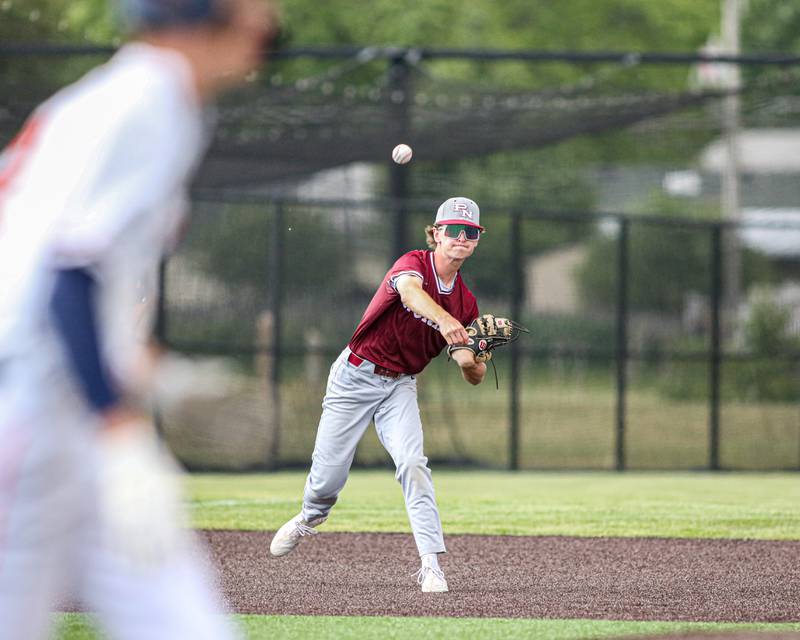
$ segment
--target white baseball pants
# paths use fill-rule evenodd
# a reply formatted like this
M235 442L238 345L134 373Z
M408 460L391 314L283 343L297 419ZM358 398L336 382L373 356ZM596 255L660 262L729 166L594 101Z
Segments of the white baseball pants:
M194 552L197 543L187 531L184 551L162 566L135 570L104 546L101 519L97 505L97 422L77 400L65 372L42 376L29 362L22 366L0 372L0 640L41 640L49 635L52 611L66 600L94 613L109 638L120 640L172 640L183 638L210 640L231 640L235 635L221 608L203 562Z

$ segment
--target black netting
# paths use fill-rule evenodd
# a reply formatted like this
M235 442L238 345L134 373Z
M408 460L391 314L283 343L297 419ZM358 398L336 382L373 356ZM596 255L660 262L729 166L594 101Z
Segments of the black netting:
M595 74L590 81L556 89L512 90L493 84L447 80L430 73L423 62L388 65L386 60L367 49L339 64L319 62L313 67L292 62L275 63L266 73L253 77L247 86L225 97L219 106L216 139L197 180L200 187L255 186L298 179L320 170L355 162L385 162L396 140L409 142L420 160L433 162L477 157L497 152L540 147L583 135L619 129L632 124L704 104L720 95L718 91L667 91L635 86L635 73L624 82L624 67L612 74ZM6 142L39 101L104 58L101 54L89 56L36 57L12 58L2 63L9 71L0 82L0 134Z

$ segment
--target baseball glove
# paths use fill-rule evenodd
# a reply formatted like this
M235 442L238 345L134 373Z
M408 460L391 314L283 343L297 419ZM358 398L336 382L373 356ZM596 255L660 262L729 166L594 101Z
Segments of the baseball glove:
M468 344L450 345L448 349L448 356L458 349L467 349L473 352L477 361L485 362L491 359L493 350L517 340L522 332L530 332L526 328L507 318L497 317L491 314L485 314L476 319L466 327L470 340Z

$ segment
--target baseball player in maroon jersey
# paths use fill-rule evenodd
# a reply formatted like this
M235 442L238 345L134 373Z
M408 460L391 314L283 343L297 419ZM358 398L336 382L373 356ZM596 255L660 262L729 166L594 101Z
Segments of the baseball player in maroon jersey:
M438 209L434 225L425 228L431 250L413 250L400 257L386 274L366 310L349 343L331 367L301 512L279 528L269 547L273 556L284 556L294 549L302 537L315 533L314 528L326 520L346 481L358 443L370 422L374 420L378 437L396 465L396 478L401 484L411 525L422 563L417 576L423 592L443 592L449 589L437 557L446 550L430 472L423 450L423 435L417 399L416 376L447 345L466 344L470 339L464 327L479 315L476 300L461 278L458 270L477 247L482 230L478 205L468 198L456 197L446 200ZM465 380L475 386L483 381L486 371L485 363L476 361L472 352L464 349L451 352Z

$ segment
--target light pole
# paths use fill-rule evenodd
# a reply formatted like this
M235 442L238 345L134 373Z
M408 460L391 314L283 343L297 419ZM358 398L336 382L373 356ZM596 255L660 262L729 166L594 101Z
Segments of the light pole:
M722 118L724 147L725 151L721 177L721 212L725 220L735 223L740 219L740 195L738 134L740 127L740 98L738 94L741 82L740 67L731 63L728 68L726 89L732 93L723 99ZM725 261L723 285L725 306L731 314L735 313L741 296L742 258L736 227L731 227L725 235L724 251ZM721 34L724 53L730 55L740 55L740 33L742 0L721 0Z

